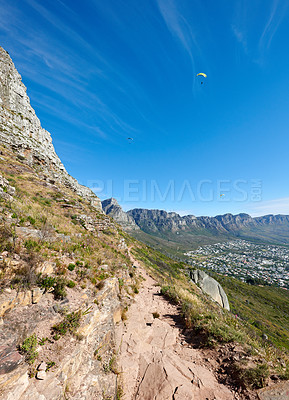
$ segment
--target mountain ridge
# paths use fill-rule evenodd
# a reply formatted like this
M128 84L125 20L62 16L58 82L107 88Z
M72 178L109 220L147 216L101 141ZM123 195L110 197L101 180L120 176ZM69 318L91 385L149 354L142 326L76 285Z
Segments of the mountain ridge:
M277 214L269 214L259 217L252 217L248 214L244 213L240 213L235 215L228 213L214 217L204 216L197 217L193 215L180 216L177 212L168 212L164 210L135 208L126 212L122 211L123 215L129 216L140 229L147 234L160 237L181 243L180 239L185 235L190 235L206 237L214 236L221 239L239 237L246 238L251 240L256 239L271 241L282 244L289 244L289 215ZM114 207L117 207L119 213L121 207L114 202L109 209L104 209L104 212L114 218ZM121 220L117 221L126 229Z

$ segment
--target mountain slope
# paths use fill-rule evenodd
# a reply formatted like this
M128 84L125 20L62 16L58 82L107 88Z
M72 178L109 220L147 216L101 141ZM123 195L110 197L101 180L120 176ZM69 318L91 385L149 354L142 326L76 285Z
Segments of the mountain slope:
M205 217L207 216L196 217L192 215L182 216L176 213L161 210L134 209L127 212L126 214L133 219L135 223L140 229L140 231L133 232L133 235L151 245L155 244L163 249L170 248L186 250L202 244L218 242L232 238L241 238L251 240L264 241L281 244L289 244L289 215L269 215L253 218L249 215L244 213L236 215L229 214L219 215L215 217ZM120 208L119 204L115 204L109 209L104 209L106 213L114 218L114 207ZM119 223L126 229L120 219Z
M30 103L26 88L8 53L0 46L0 143L13 150L17 154L19 159L25 161L28 165L33 166L38 173L41 173L43 178L48 181L57 181L64 184L78 194L89 200L94 207L101 211L101 203L98 197L88 188L79 184L76 179L72 178L67 172L64 166L56 154L52 141L50 133L43 129Z
M119 349L115 340L115 325L126 319L126 311L139 291L143 266L162 286L162 294L177 304L172 320L172 324L179 324L184 334L183 339L191 348L196 337L200 346L216 345L217 350L209 349L203 360L212 360L214 364L206 366L212 371L212 366L219 383L231 385L233 367L241 368L234 382L239 398L248 400L248 389L255 400L255 388L265 385L270 371L277 380L286 377L288 358L285 352L276 351L270 346L263 348L260 337L250 338L249 324L223 310L203 294L189 279L187 265L175 261L135 240L99 208L99 200L88 188L84 188L68 175L55 153L49 133L43 130L30 104L20 77L7 53L2 48L1 53L0 171L0 376L0 400L61 399L107 400L121 397L120 378L116 364ZM159 325L158 312L149 305L147 315L155 314L155 322L136 327L149 331ZM133 222L118 209L116 216L124 218L129 225ZM103 205L110 211L115 207L114 200ZM151 295L161 297L153 283ZM270 362L270 370L263 368L264 358ZM201 386L195 376L188 384ZM203 398L212 397L204 386ZM183 398L181 388L172 396ZM164 329L162 342L169 340ZM140 341L141 353L146 342ZM153 340L160 339L154 335Z

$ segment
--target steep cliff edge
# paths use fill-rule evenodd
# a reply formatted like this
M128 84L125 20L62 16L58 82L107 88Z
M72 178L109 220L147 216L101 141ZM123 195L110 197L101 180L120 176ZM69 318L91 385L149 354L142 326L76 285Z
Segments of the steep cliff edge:
M101 203L98 197L88 188L79 184L76 180L68 174L64 166L57 155L55 151L50 133L41 127L41 124L32 107L25 86L8 53L0 46L0 143L12 149L18 154L21 159L25 160L30 166L34 166L47 180L54 181L58 181L70 188L79 195L90 201L93 206L101 211Z
M117 200L113 198L111 198L103 201L102 202L102 207L105 214L110 216L111 217L118 223L127 231L129 232L134 231L136 231L140 229L137 225L134 220L128 213L124 212L117 202Z

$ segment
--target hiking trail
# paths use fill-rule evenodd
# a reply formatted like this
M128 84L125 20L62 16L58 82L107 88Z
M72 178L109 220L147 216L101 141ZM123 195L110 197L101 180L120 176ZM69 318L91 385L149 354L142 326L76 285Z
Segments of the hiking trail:
M116 335L117 340L119 372L124 394L122 400L234 400L239 399L238 394L216 380L213 371L214 367L210 368L210 360L204 365L203 355L199 349L194 349L187 343L182 335L181 320L177 306L170 304L160 293L160 288L155 281L130 254L131 261L136 265L139 273L143 276L144 280L139 291L127 312L127 320L122 322L117 328Z

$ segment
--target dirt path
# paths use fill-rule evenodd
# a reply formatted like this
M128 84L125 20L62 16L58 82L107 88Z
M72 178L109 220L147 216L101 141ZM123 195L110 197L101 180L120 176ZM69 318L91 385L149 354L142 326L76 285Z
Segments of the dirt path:
M128 319L117 328L117 339L119 351L119 365L124 391L123 400L231 400L239 398L225 386L218 383L210 369L204 366L203 359L199 351L190 347L185 341L178 326L179 315L177 308L166 301L160 294L160 288L152 278L143 270L139 267L138 269L145 279L135 301L130 307L127 314ZM158 318L152 317L154 312L159 314Z

